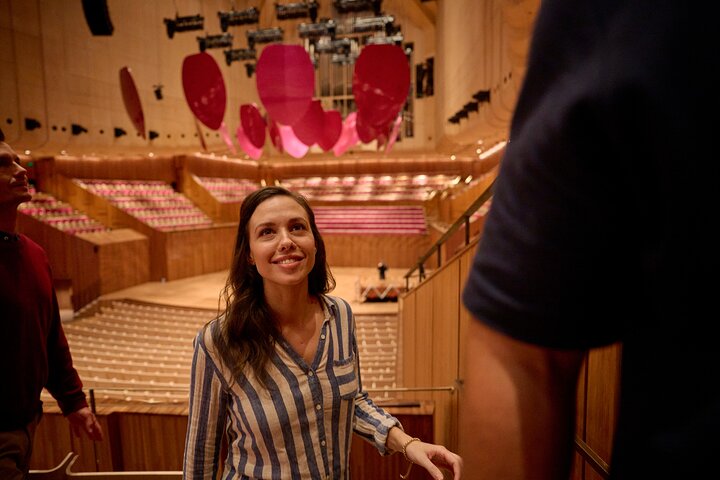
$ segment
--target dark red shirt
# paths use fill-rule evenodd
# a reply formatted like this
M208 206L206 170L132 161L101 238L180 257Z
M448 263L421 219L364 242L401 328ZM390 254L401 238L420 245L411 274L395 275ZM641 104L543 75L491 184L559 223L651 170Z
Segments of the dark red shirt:
M0 377L4 390L0 398L0 431L13 430L27 425L43 407L40 399L41 389L46 388L57 401L63 413L67 415L87 405L81 381L76 370L73 366L68 344L62 327L57 300L47 255L41 247L25 236L21 235L17 238L0 238L0 340L4 343L0 350Z

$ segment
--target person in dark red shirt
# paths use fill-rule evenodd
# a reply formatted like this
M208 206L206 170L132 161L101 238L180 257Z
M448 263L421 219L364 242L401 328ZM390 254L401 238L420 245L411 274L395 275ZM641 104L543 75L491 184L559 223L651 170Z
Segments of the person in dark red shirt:
M4 140L0 130L0 336L4 344L0 352L0 376L3 392L0 396L0 479L27 479L34 433L42 413L41 392L45 387L56 400L61 410L69 421L72 430L78 437L83 430L94 442L102 440L103 432L95 416L88 406L79 375L73 366L71 354L62 326L48 259L44 250L29 238L16 232L17 206L31 199L26 170L20 165L18 156Z

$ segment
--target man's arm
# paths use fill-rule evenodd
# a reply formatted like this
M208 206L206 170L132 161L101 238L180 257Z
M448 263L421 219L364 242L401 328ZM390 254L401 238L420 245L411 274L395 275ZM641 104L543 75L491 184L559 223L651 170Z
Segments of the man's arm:
M566 351L547 349L515 340L486 326L478 320L472 320L468 332L465 363L466 376L461 394L460 453L465 461L465 471L468 478L500 480L554 480L568 478L571 465L574 434L577 378L584 356L582 351Z

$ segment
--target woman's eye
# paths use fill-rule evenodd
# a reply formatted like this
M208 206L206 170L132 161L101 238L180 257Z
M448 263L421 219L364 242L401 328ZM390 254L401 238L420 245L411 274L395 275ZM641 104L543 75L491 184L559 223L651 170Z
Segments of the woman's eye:
M260 236L268 235L272 233L272 229L268 228L264 228L266 229L262 229L259 233Z
M296 224L291 227L292 230L306 230L305 225L301 224Z

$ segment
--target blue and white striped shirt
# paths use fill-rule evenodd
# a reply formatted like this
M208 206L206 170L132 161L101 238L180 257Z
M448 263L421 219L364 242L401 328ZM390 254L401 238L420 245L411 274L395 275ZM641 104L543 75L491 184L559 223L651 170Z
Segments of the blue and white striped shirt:
M184 479L214 479L218 468L222 436L226 433L229 447L222 475L222 479L303 479L347 480L349 476L348 464L353 431L375 445L382 455L389 453L385 445L389 429L394 426L402 428L398 420L373 403L362 388L353 314L348 303L338 297L323 296L324 319L315 358L310 366L284 341L279 341L268 364L268 383L270 391L261 388L249 367L243 378L232 382L230 371L222 364L213 344L209 329L218 327L215 319L203 336L202 329L196 337L190 388L190 404L184 463Z

